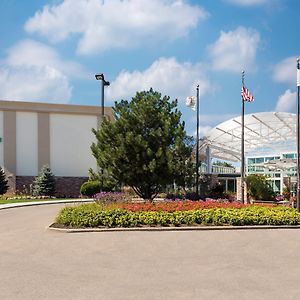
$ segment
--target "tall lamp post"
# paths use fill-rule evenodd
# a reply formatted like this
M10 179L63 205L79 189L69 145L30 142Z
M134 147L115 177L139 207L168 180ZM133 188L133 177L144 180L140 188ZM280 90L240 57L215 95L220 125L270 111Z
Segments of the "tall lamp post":
M101 84L101 122L103 121L104 117L104 88L105 86L109 86L110 85L109 81L106 81L104 77L104 74L96 74L95 76L96 80L99 80Z
M99 80L101 84L101 123L103 122L104 118L104 88L105 86L109 86L110 84L109 82L105 80L104 75L105 74L96 74L95 76L96 80ZM101 191L103 188L103 177L104 173L102 167L101 169Z

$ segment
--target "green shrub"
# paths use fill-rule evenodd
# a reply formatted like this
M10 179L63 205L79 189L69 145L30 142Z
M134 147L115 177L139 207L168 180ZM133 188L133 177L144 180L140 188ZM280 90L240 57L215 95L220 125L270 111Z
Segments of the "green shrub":
M83 183L80 189L80 191L81 195L89 197L91 197L96 194L100 192L101 190L101 185L99 181L88 181L84 183Z
M57 223L72 227L127 227L150 226L168 226L195 225L199 224L204 225L294 225L300 225L300 214L295 209L284 207L273 207L251 206L240 208L228 208L206 209L168 212L164 211L145 211L131 212L124 209L114 208L109 208L106 206L95 204L84 204L76 207L66 207L62 209L56 219Z
M255 174L251 174L246 177L246 181L247 185L248 193L251 198L257 200L271 200L274 198L275 194L272 188L267 180L267 177L263 175Z
M44 165L41 170L39 174L35 179L34 183L33 184L33 192L32 192L34 196L53 196L55 193L55 178L51 171L50 167L48 165Z
M5 173L2 167L0 165L0 195L2 195L6 193L8 189L8 179L7 181Z
M127 194L119 192L101 192L96 194L92 197L94 198L96 203L101 204L121 203L126 203L131 202L131 196Z

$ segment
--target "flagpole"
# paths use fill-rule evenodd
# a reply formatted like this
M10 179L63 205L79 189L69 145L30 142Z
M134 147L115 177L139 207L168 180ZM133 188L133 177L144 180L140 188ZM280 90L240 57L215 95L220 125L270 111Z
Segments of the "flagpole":
M197 85L197 132L196 136L197 134L196 154L196 193L197 197L199 194L199 85Z
M300 159L299 155L300 149L299 135L300 129L300 116L299 118L300 110L299 88L300 90L299 74L300 70L299 72L300 67L299 62L299 57L297 60L297 188L296 195L297 211L300 212L300 172L299 167Z
M244 101L243 96L241 97L242 103L242 122L241 142L241 201L243 204L245 200L244 197L244 185L245 177L244 179L245 174L244 173L245 169L244 152ZM242 71L242 89L244 86L244 81L245 71Z

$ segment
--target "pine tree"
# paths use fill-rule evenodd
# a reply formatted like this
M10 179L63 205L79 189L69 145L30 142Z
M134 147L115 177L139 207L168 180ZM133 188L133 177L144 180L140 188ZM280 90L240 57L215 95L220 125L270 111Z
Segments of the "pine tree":
M191 139L186 134L184 127L184 122L180 122L181 114L177 108L177 100L171 101L168 96L161 97L161 94L150 89L149 91L139 92L133 98L131 102L123 100L115 105L115 121L111 123L105 119L102 123L99 131L93 130L97 140L91 147L94 156L97 160L99 167L104 170L120 183L130 186L141 197L145 199L152 199L166 186L175 182L180 185L184 184L184 180L187 168L191 168L189 162L192 150Z
M8 189L8 179L7 181L6 176L4 171L2 167L0 167L0 195L2 195L6 193Z
M39 174L35 179L34 183L33 184L33 195L38 196L53 196L55 193L55 178L51 171L50 167L48 165L44 165L46 166L43 166Z

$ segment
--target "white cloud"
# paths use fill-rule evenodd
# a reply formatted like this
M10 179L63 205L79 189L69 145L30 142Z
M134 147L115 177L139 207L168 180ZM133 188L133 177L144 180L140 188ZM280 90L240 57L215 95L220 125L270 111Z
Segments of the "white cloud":
M76 34L80 36L77 52L81 54L88 54L115 48L130 48L143 45L152 42L163 42L173 40L180 37L186 36L190 30L196 27L199 22L207 17L208 13L203 9L198 6L193 6L188 4L182 0L80 0L73 1L69 0L65 0L57 5L49 6L45 6L42 11L38 11L35 15L26 22L25 27L26 31L30 33L37 33L48 38L51 42L60 42Z
M48 66L55 69L59 70L68 76L78 78L84 78L88 76L86 71L83 66L77 63L70 61L62 59L57 53L54 49L42 43L32 40L27 39L19 42L9 49L7 58L5 59L5 63L13 67L44 67Z
M242 6L255 6L264 5L270 3L270 0L225 0L226 2L237 5Z
M297 56L292 56L294 57L290 57L286 58L277 64L274 68L273 79L277 82L285 83L296 86L296 66Z
M213 127L206 125L207 126L202 125L204 126L200 126L200 137L202 137L207 136L210 131Z
M293 92L289 89L285 91L285 93L280 96L279 96L275 110L279 112L295 112L296 110L296 92Z
M30 40L25 40L18 43L8 50L6 58L1 61L0 66L0 98L10 100L18 100L65 103L70 100L72 93L72 88L69 82L68 76L82 77L84 73L83 68L78 64L68 61L63 61L53 49L43 44Z
M244 70L248 72L255 70L256 52L259 45L260 40L260 36L258 32L250 28L239 27L233 31L225 32L221 31L219 39L213 44L208 47L209 53L212 59L212 67L216 70L222 70L236 72L240 72Z
M177 98L180 102L185 102L186 97L192 94L195 94L196 85L199 84L201 88L201 94L205 94L210 86L208 79L206 79L203 65L199 64L192 64L187 62L183 63L179 63L175 58L160 58L154 62L149 68L143 71L136 71L130 72L126 71L122 71L106 90L106 94L109 100L114 100L127 99L133 97L137 91L148 90L152 87L155 90L160 91L163 95L168 95L172 98Z
M208 135L208 134L213 127L208 125L200 125L199 128L199 132L200 138L201 138ZM196 130L194 131L190 134L189 135L193 136L195 139L197 135L197 130Z
M71 91L72 89L69 85L68 79L61 73L57 70L48 66L44 67L29 66L27 67L0 67L0 99L5 100L28 101L50 102L63 103L68 102L71 96Z

